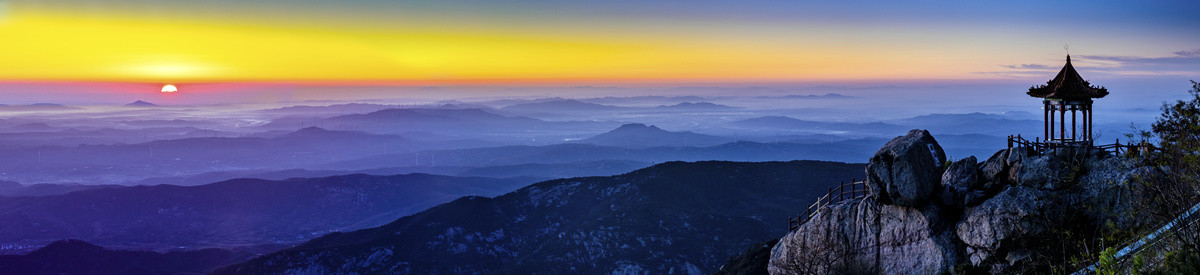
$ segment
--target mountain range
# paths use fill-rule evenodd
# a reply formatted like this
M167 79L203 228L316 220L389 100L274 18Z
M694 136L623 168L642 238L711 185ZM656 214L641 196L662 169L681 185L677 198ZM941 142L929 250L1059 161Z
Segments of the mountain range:
M617 176L562 179L542 182L493 198L474 196L461 198L378 227L343 233L332 233L291 248L218 270L218 274L307 273L637 273L698 273L714 271L729 258L753 244L782 234L788 230L783 221L840 181L862 175L864 165L814 161L746 163L717 161L691 163L669 162Z
M763 143L759 142L739 141L704 147L663 146L646 148L632 148L586 144L561 144L538 146L528 146L524 145L461 149L424 151L419 153L435 165L448 166L495 166L537 163L538 164L556 164L606 160L624 160L648 163L659 163L671 161L693 161L716 160L747 161L781 161L801 159L814 159L847 162L860 162L870 157L872 150L879 147L883 141L873 139L864 141L860 140L848 140L817 144L802 144L783 142ZM324 169L344 169L352 167L377 167L381 164L412 162L413 154L384 154L354 160L329 163Z
M145 178L196 174L215 171L265 169L291 169L313 164L359 158L380 153L439 148L453 148L457 141L435 142L416 142L400 136L375 134L355 131L336 131L313 127L303 129L272 137L200 137L162 140L133 144L123 144L0 148L0 168L6 171L5 179L28 183L53 183L70 182L90 184L109 184L140 180Z
M305 240L331 232L352 230L380 225L462 196L473 195L492 196L502 194L528 184L526 180L442 176L422 174L387 176L351 175L316 178L299 178L283 180L238 179L197 186L176 186L168 185L117 187L77 191L58 195L5 197L0 200L0 246L21 248L63 239L78 239L106 246L135 249L158 249L170 247L230 247L271 243L285 243Z
M82 241L70 239L55 242L25 255L0 255L0 274L195 274L206 273L217 267L248 259L254 255L215 248L187 251L176 251L164 253L144 251L111 250Z

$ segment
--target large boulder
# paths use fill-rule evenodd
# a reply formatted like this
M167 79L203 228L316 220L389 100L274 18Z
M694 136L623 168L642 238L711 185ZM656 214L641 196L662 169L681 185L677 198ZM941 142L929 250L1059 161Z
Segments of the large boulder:
M1035 153L1028 148L1022 147L1014 147L1007 150L1005 161L1008 168L1007 172L1005 175L1006 178L1004 182L1018 184L1020 183L1019 174L1018 172L1021 170L1025 160Z
M854 201L834 204L821 209L813 218L785 236L772 250L768 270L772 274L934 274L950 272L960 260L958 245L953 235L946 235L935 229L941 222L935 207L924 211L910 207L880 204L869 198Z
M1063 179L1058 176L1059 172L1059 167L1057 159L1051 154L1044 154L1024 159L1019 165L1013 168L1011 179L1017 184L1024 186L1045 189L1057 189L1055 187L1062 185Z
M955 229L957 236L966 245L965 250L967 258L973 266L994 266L1007 267L1024 265L1029 263L1030 248L1038 246L1039 239L1031 236L1041 236L1052 230L1059 228L1064 212L1053 200L1054 194L1047 191L1021 186L1011 186L978 206L967 210ZM993 268L992 271L1004 271Z
M981 189L988 190L996 189L1007 181L1007 174L1009 167L1007 160L1009 149L1004 149L997 152L982 163L981 163L979 167L981 179L984 183Z
M1128 231L1148 225L1151 219L1137 215L1134 190L1145 190L1139 187L1139 181L1150 179L1156 170L1152 167L1136 167L1135 162L1129 159L1113 157L1104 158L1096 157L1087 162L1087 169L1079 178L1078 183L1065 190L1073 196L1066 196L1063 203L1079 207L1087 216L1101 224L1107 224L1111 222L1117 229Z
M942 205L953 206L976 205L984 199L987 194L982 187L977 166L977 162L976 157L972 156L967 158L956 161L947 166L941 178L942 189L940 197Z
M1012 181L1017 184L1025 186L1048 190L1057 190L1069 187L1077 182L1089 169L1089 163L1097 162L1100 158L1090 153L1088 149L1078 148L1060 148L1040 154L1024 154L1010 153L1010 164L1015 163L1010 172ZM1021 158L1011 157L1019 154Z
M943 166L946 159L944 151L933 137L926 130L911 130L908 134L893 139L884 145L869 161L866 169L868 179L867 183L870 194L878 201L882 203L906 206L917 206L925 204L940 191L940 182Z
M977 159L973 156L956 161L955 161L946 167L945 171L942 175L941 180L942 184L946 186L952 186L964 189L980 189L978 170L976 169Z

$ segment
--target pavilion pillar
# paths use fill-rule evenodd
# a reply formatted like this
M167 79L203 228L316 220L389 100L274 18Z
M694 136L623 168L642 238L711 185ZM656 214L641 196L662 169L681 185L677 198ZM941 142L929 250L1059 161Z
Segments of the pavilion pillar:
M1060 128L1059 139L1064 140L1066 139L1065 118L1065 114L1066 110L1065 106L1065 102L1060 101L1059 104L1059 126Z
M1044 137L1049 138L1051 132L1050 127L1052 123L1050 119L1050 106L1048 102L1047 101L1043 101L1044 129Z
M1080 111L1080 117L1082 123L1080 124L1081 133L1082 131L1080 140L1082 141L1086 141L1087 139L1088 128L1087 127L1086 109L1086 105L1082 105L1079 107Z
M1071 133L1072 133L1071 138L1072 142L1077 140L1077 134L1076 127L1077 129L1076 116L1077 106L1075 105L1071 105L1070 109L1072 114L1072 124Z
M1094 138L1091 133L1093 126L1094 119L1092 115L1093 111L1091 106L1089 103L1088 108L1088 115L1087 113L1089 128L1089 139L1090 139Z
M1048 102L1048 114L1049 118L1047 122L1049 126L1049 132L1047 136L1047 142L1053 141L1056 131L1056 123L1055 118L1056 116L1057 106Z
M1090 134L1091 132L1090 121L1088 118L1088 112L1089 114L1088 108L1091 104L1086 104L1081 107L1082 117L1083 123L1082 128L1083 126L1083 140L1087 141L1091 140Z

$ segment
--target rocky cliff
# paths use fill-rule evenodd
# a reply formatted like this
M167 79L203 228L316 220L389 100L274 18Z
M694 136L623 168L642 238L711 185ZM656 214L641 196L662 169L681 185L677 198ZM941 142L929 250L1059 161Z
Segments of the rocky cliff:
M1061 149L1037 152L1023 148L1002 149L981 163L973 157L948 162L939 144L926 130L914 130L890 141L871 158L866 169L869 197L834 203L819 209L811 219L783 237L772 250L768 269L772 274L853 273L924 274L964 271L1002 273L1061 272L1074 267L1070 258L1089 251L1072 251L1075 246L1102 235L1140 227L1129 215L1132 205L1130 180L1139 171L1132 161L1095 150L1079 149Z

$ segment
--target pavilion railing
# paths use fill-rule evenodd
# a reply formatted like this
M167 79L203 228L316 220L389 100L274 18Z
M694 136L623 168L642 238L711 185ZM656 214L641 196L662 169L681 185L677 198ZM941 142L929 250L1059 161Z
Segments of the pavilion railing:
M868 195L865 180L858 180L851 178L850 182L841 182L838 187L830 187L825 195L820 197L805 210L802 214L789 218L788 223L789 231L796 230L802 224L816 215L818 210L833 203L837 203L843 201L864 198Z
M1093 141L1056 140L1047 142L1038 140L1031 141L1023 138L1021 135L1010 135L1007 139L1009 149L1016 147L1021 148L1030 148L1038 152L1062 148L1089 148L1113 153L1116 155L1136 155L1158 150L1153 145L1145 142L1137 143L1128 143L1122 144L1117 138L1113 144L1094 145Z

